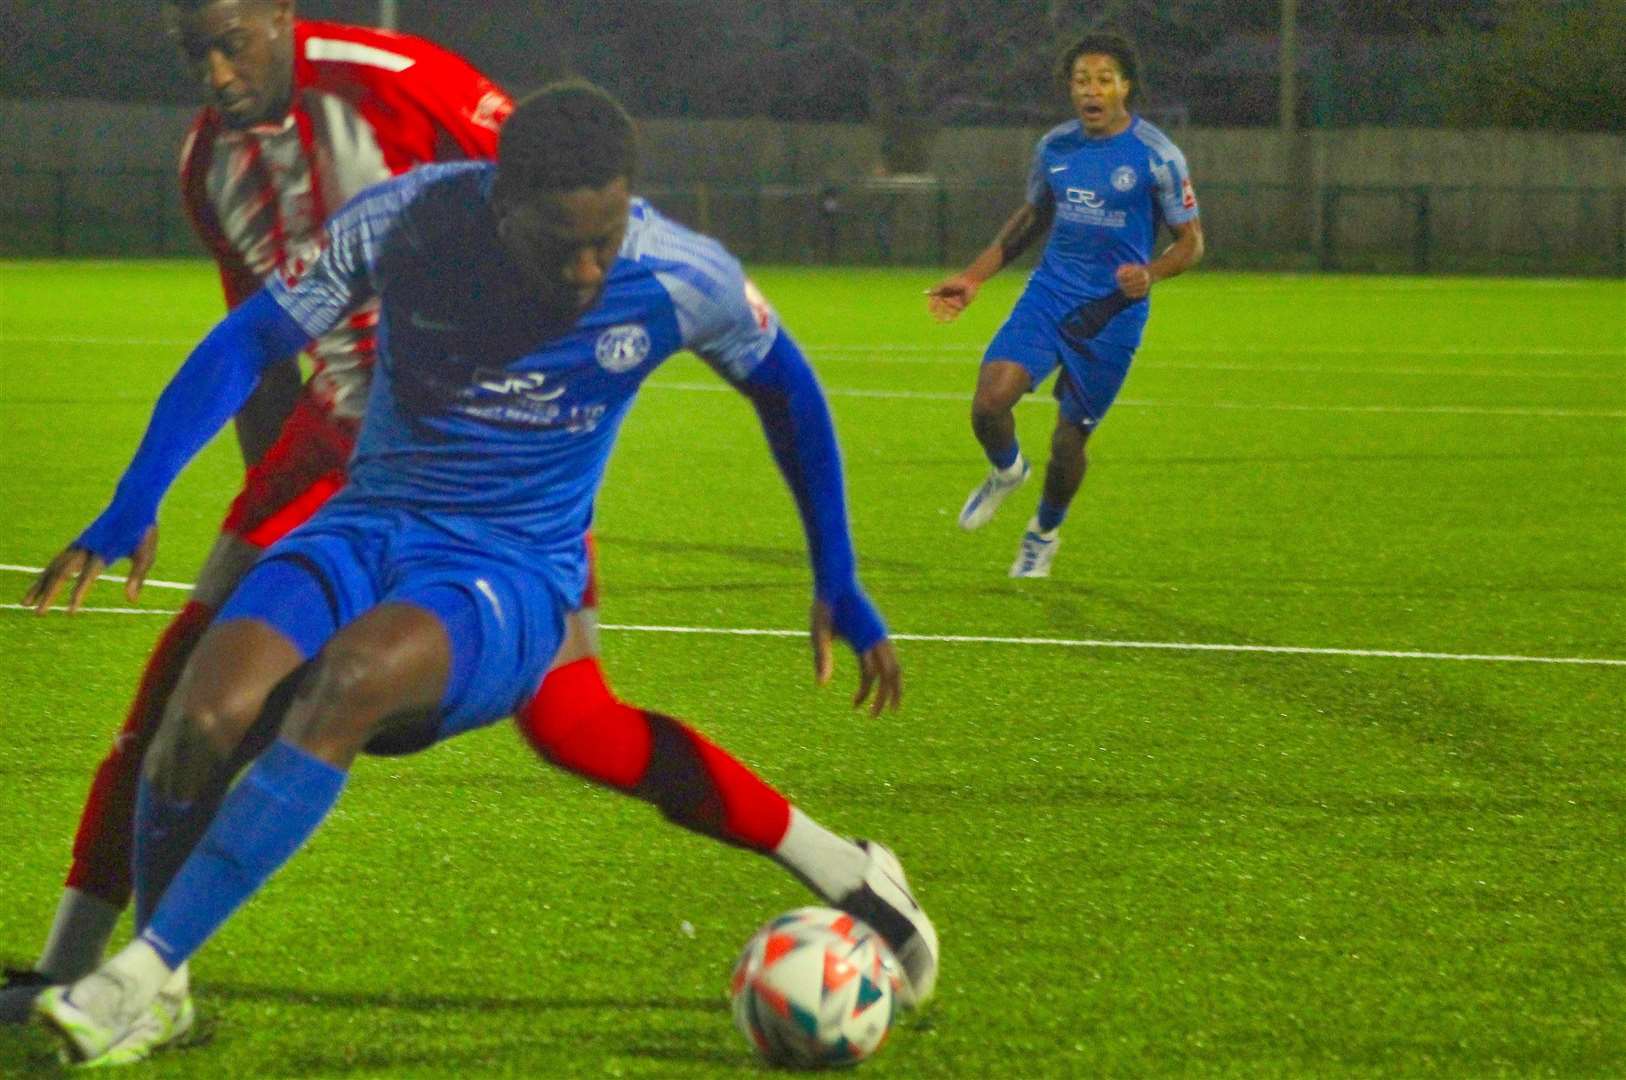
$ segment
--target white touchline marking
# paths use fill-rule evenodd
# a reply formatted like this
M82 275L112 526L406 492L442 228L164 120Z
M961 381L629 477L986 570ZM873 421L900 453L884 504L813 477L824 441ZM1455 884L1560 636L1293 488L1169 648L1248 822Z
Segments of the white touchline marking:
M1511 379L1587 381L1626 385L1626 373L1529 370L1490 370L1442 367L1335 367L1299 364L1191 363L1160 359L1154 351L1136 358L1134 370L1278 374L1425 377L1448 379ZM981 348L964 350L951 356L934 356L882 351L832 353L810 350L820 364L866 364L955 366L973 370L980 364Z
M1595 419L1626 419L1626 410L1549 408L1545 407L1438 405L1401 406L1397 405L1317 405L1277 402L1252 403L1223 401L1181 402L1147 399L1119 398L1115 407L1166 409L1203 409L1263 411L1334 412L1382 414L1479 415ZM825 386L824 391L828 397L936 401L967 403L971 398L971 392L872 390ZM699 383L650 379L645 388L689 392L732 393L734 389L723 383ZM1025 396L1019 404L1046 404L1051 402L1047 394Z
M179 613L179 609L107 607L88 607L81 607L75 615L84 614L154 615L173 616ZM0 603L0 610L33 611L32 607L14 603ZM52 615L65 614L65 608L60 607L51 611Z
M1609 357L1626 360L1626 349L1606 347L1556 347L1534 348L1459 346L1352 346L1230 345L1217 349L1211 345L1151 344L1142 345L1142 354L1170 353L1233 354L1462 356L1574 356ZM913 343L802 344L805 351L817 353L840 353L891 352L952 355L980 354L986 346L986 339L963 343L932 345Z
M184 590L189 591L194 588L194 584L153 579L147 579L144 583L144 587ZM43 568L34 567L12 564L0 564L0 571L3 571L36 575L43 572ZM123 583L128 579L124 576L103 573L97 580L118 583Z
M1080 639L987 635L953 635L900 633L889 635L893 641L952 644L1010 645L1035 647L1273 654L1494 663L1524 663L1581 666L1626 666L1626 659L1599 657L1555 657L1506 654L1474 654L1421 651L1184 642L1155 642L1113 639ZM782 638L804 638L806 630L759 628L703 627L600 623L600 630L637 633ZM171 616L179 613L176 609L113 607L82 607L78 614L157 615ZM33 611L27 606L14 603L0 603L0 610Z

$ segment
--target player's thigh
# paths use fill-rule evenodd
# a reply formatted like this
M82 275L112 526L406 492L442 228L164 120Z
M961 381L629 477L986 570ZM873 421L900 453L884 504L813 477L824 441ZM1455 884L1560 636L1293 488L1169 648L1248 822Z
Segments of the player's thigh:
M1051 435L1050 452L1052 460L1075 460L1083 455L1093 428L1067 419L1059 412Z
M300 687L283 728L283 737L331 763L344 766L376 735L432 715L444 697L452 666L451 630L435 613L417 604L386 601L364 612L335 633L319 653L311 671Z
M450 643L450 665L439 707L438 740L508 717L530 698L564 642L568 603L545 574L533 568L495 560L470 560L461 567L439 566L425 574L414 575L389 592L388 600L418 605L438 618Z
M579 606L566 617L563 643L550 666L552 670L581 659L600 656L597 559L595 546L590 535L586 540L587 558L587 580Z
M213 609L219 609L235 589L238 584L264 553L264 549L233 533L222 533L217 539L198 574L198 578L191 595L192 600Z
M1124 383L1134 354L1133 348L1096 339L1089 342L1085 349L1071 348L1065 358L1063 374L1056 381L1053 393L1059 404L1058 420L1091 431L1102 422L1115 402Z
M981 413L996 413L1008 411L1032 388L1034 381L1032 373L1026 365L1008 359L989 359L980 366L973 404L974 411Z
M1021 297L984 352L974 407L978 412L999 411L1012 407L1026 393L1040 385L1059 363L1059 306L1047 293L1029 288Z
M189 797L200 792L237 749L254 726L273 688L301 666L304 656L293 642L272 626L253 618L235 618L213 624L194 649L143 761L143 770L148 780L173 797Z

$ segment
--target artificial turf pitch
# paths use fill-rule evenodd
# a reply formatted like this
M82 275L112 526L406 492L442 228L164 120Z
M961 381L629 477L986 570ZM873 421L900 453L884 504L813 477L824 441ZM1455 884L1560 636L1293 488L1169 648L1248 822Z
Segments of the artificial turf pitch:
M798 525L749 407L691 357L673 360L651 380L624 429L598 509L604 621L615 626L784 629L788 637L607 630L606 666L623 697L695 721L832 827L894 844L943 933L940 999L924 1018L902 1020L870 1076L1626 1075L1626 287L1620 282L1197 275L1159 288L1147 340L1118 406L1092 443L1092 468L1049 582L1006 579L1038 476L979 534L961 534L953 518L983 469L965 416L977 358L1021 282L998 278L957 325L932 325L922 305L933 271L764 270L756 276L814 359L838 417L864 582L904 641L905 710L877 721L848 710L855 665L844 653L836 687L815 691L802 639L810 588ZM722 987L737 950L758 923L809 898L770 863L675 830L648 808L539 765L506 723L408 759L362 761L338 809L307 848L209 944L193 966L208 1042L143 1067L153 1077L749 1075L759 1069L730 1023ZM38 567L98 511L142 429L155 392L220 309L213 273L199 263L9 263L0 268L0 467L6 510L0 563ZM163 618L107 612L46 619L0 609L0 961L31 963L47 926L82 795ZM158 578L191 581L241 473L229 435L195 462L166 501ZM0 1030L0 1075L52 1069L41 1035ZM1041 462L1055 406L1042 396L1017 410L1024 447ZM1062 639L1072 645L936 640L949 636ZM184 593L151 587L143 606L175 609ZM0 570L5 602L20 599L27 575ZM101 585L92 606L126 607L117 586Z

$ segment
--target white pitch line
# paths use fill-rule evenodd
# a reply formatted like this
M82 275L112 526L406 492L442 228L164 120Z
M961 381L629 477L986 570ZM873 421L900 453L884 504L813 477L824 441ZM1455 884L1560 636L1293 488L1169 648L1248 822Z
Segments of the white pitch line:
M179 609L108 607L81 607L76 614L156 615L173 616L179 613ZM14 603L0 603L0 610L33 611L32 607ZM50 614L54 615L62 614L65 609L54 609Z
M1437 367L1332 367L1313 365L1224 363L1192 363L1164 360L1158 357L1159 350L1152 350L1136 360L1136 370L1238 373L1415 377L1454 379L1510 379L1601 382L1608 384L1626 384L1626 372L1610 373L1533 370L1514 370L1500 371ZM973 371L980 362L983 351L979 346L939 356L884 351L831 353L817 350L810 350L821 363L921 366L959 366Z
M1172 652L1251 653L1359 658L1495 663L1522 663L1579 666L1626 666L1626 659L1598 657L1555 657L1508 654L1473 654L1421 651L1187 642L1156 642L1110 639L1076 639L986 635L942 635L901 633L889 635L893 641L953 644L972 644L1087 649L1144 650ZM604 631L690 635L785 638L804 638L808 631L787 629L703 627L603 623L599 628ZM79 614L174 615L176 610L115 607L81 607ZM24 611L33 610L21 604L0 603L0 609Z
M149 579L144 582L145 587L182 590L189 591L194 588L194 584L153 579ZM11 564L0 564L0 571L3 571L36 575L43 572L43 568ZM123 583L128 579L124 576L103 573L97 580L118 583Z
M1626 349L1603 347L1565 347L1529 348L1461 346L1296 346L1256 345L1226 346L1223 351L1228 354L1353 355L1460 356L1566 356L1609 357L1626 361ZM931 345L914 343L802 345L809 352L842 353L886 352L962 355L969 351L982 351L987 342L979 340L971 343ZM1172 352L1213 355L1217 350L1210 345L1149 344L1142 347L1147 354Z

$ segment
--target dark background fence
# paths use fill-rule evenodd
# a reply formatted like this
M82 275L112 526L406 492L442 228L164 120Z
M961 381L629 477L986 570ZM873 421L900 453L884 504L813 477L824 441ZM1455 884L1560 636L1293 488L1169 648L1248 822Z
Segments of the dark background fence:
M1364 271L1626 275L1626 190L1606 188L1336 185L1315 194L1283 184L1205 183L1200 191L1213 266ZM747 261L810 264L953 266L965 262L988 243L1015 204L1010 185L959 185L926 180L884 180L822 185L694 184L651 186L645 192L665 213L721 239ZM201 253L181 208L173 171L152 169L59 170L24 168L10 170L0 196L0 254L11 256L181 256Z

